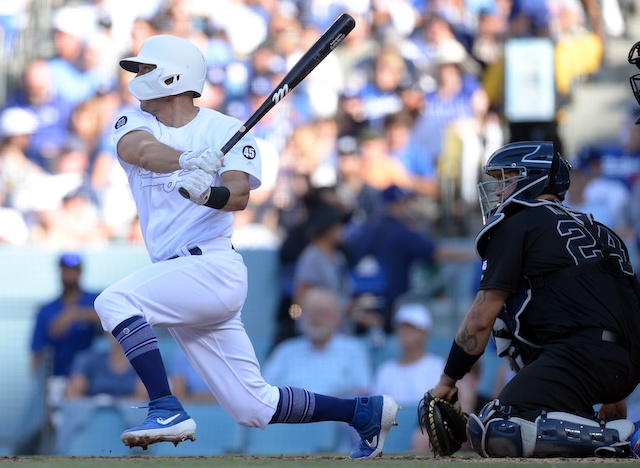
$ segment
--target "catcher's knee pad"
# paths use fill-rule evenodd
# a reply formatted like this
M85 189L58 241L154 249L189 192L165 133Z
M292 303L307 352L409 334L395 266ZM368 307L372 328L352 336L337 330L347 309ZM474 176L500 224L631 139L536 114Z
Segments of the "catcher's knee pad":
M532 451L532 447L535 443L535 423L517 417L493 419L483 423L479 417L472 414L469 418L467 429L468 437L475 452L484 457L500 458L507 457L526 457L528 453Z
M633 430L633 422L626 420L613 421L603 425L589 419L562 412L544 413L533 422L516 417L511 417L499 414L495 408L500 403L496 400L483 408L479 416L471 415L467 427L467 432L473 449L483 457L532 457L536 458L553 457L629 457L629 438Z

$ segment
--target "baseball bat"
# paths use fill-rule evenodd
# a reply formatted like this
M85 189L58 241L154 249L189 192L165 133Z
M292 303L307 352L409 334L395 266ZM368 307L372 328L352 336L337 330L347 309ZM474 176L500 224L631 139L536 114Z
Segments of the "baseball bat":
M338 17L335 21L297 62L285 76L274 91L223 146L220 151L225 154L232 149L243 136L252 128L279 102L292 90L332 52L355 27L355 21L353 17L345 13ZM179 188L180 194L186 198L190 198L188 191L183 188Z

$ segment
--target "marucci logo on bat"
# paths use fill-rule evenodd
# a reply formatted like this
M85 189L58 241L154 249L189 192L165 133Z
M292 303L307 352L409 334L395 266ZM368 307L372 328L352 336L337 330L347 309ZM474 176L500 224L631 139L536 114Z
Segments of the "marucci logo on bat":
M331 41L330 45L330 49L332 50L339 45L346 36L346 34L342 33L341 34L337 36Z
M285 85L277 90L276 91L272 96L272 100L275 105L287 95L289 91L289 87L287 83Z

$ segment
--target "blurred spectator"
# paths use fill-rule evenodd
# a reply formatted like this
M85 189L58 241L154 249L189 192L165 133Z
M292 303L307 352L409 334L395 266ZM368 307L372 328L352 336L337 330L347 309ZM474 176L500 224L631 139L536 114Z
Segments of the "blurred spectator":
M409 185L413 191L429 198L435 202L440 198L440 190L437 169L437 162L435 156L429 153L428 149L416 145L410 136L415 122L411 115L405 111L398 112L386 115L383 121L383 130L391 155L402 163L408 174Z
M391 186L382 192L383 210L381 214L362 227L359 232L353 233L346 241L346 247L354 273L366 277L365 271L374 270L385 279L377 283L381 288L369 291L359 290L360 293L371 292L380 298L381 302L377 312L382 320L382 325L387 332L391 331L392 308L396 299L402 294L408 291L411 283L410 274L417 261L431 266L436 260L436 246L432 239L415 230L409 222L411 205L415 199L415 194L395 186ZM370 322L369 314L362 316L352 316L353 321L366 327Z
M449 125L461 119L467 119L474 115L473 103L475 95L484 91L475 75L467 71L466 65L469 61L469 57L462 44L455 40L446 40L431 48L431 62L435 67L433 71L436 82L435 89L426 93L424 111L414 126L412 136L413 144L424 149L438 161L443 155L445 133Z
M497 114L491 110L487 94L480 88L470 96L471 116L455 119L447 125L443 134L442 149L439 162L439 172L441 188L441 233L450 236L473 236L482 224L477 198L477 185L482 175L482 169L489 156L503 144L504 136L501 122Z
M76 253L71 252L61 254L58 261L60 280L62 290L59 296L51 302L41 306L37 313L31 343L31 366L34 371L38 371L44 365L48 375L64 377L68 377L74 357L81 351L88 349L96 336L100 334L99 318L93 307L93 302L99 293L86 291L81 285L82 273L82 257Z
M494 63L501 58L503 54L504 42L507 31L506 18L509 14L500 11L499 2L495 2L494 6L482 9L478 14L478 19L477 32L473 39L470 51L471 55L478 61L483 71L490 65Z
M344 88L345 81L344 70L335 54L329 54L301 84L301 90L308 103L308 113L307 118L311 121L329 119L335 117L338 107L339 92ZM324 30L307 26L302 29L300 39L297 43L297 50L288 55L286 69L290 69L299 59L315 42Z
M172 394L182 402L190 403L191 402L213 402L217 401L204 381L193 367L182 351L178 350L174 351L171 371L169 377Z
M335 292L320 285L308 289L299 304L299 315L298 322L301 335L281 341L269 355L263 368L263 376L275 385L289 385L332 396L359 395L366 394L369 390L372 382L370 358L365 344L357 338L343 332L346 318L341 298ZM345 426L342 443L350 443L355 433L352 428Z
M145 40L154 35L159 33L158 26L152 16L139 16L133 20L130 30L126 32L130 35L130 39L127 52L122 55L124 56L135 56L137 55L142 44ZM131 76L130 74L126 76Z
M62 6L55 11L52 18L53 40L55 56L48 60L52 75L52 82L55 86L54 93L67 103L73 105L91 97L95 94L97 87L87 70L84 55L85 40L95 33L95 18L90 10L83 5L75 5L73 6Z
M306 234L308 243L301 253L296 263L293 279L293 303L298 305L302 303L308 291L314 287L320 287L328 289L336 295L339 305L343 310L347 310L351 304L353 291L346 258L341 249L343 238L343 229L350 216L338 206L325 203L319 203L310 209L308 221L306 225Z
M335 292L321 287L309 287L300 305L300 315L299 320L301 336L288 339L277 345L263 366L263 376L275 385L282 384L307 388L312 391L334 396L342 396L351 394L360 395L367 392L371 384L371 365L365 345L355 337L341 333L345 321L344 310L339 297Z
M22 30L26 27L28 20L28 14L29 0L13 0L0 2L0 55L5 55L9 53L14 49L16 40Z
M52 70L49 63L42 59L34 59L25 66L19 87L7 96L7 106L22 108L33 112L37 118L37 124L27 150L27 156L45 170L50 171L54 161L67 139L69 131L69 122L73 108L73 104L63 99L55 93Z
M111 125L116 115L132 107L138 107L138 102L128 91L127 86L133 75L125 70L120 68L118 75L118 86L108 93L97 97L99 103L90 107L102 109L101 121L109 120L109 125L102 125L102 133L99 138L90 170L89 179L93 196L95 195L100 213L100 218L104 223L108 238L114 240L127 239L130 225L137 216L133 199L126 174L118 162L113 141L111 135Z
M21 208L17 203L21 192L27 187L28 179L37 175L44 175L43 169L27 158L26 153L30 140L38 125L37 119L31 111L18 107L4 108L0 116L0 190L3 194L2 206Z
M582 171L586 179L574 190L582 189L581 194L572 193L569 206L583 212L592 214L596 220L622 233L626 233L631 196L629 188L621 181L603 174L601 158L595 157L588 160L587 165Z
M393 316L393 330L398 342L399 355L380 364L375 372L374 391L393 396L401 405L414 406L423 396L425 388L432 388L437 382L444 368L445 361L443 357L427 352L428 343L433 326L431 313L424 304L407 302L399 307Z
M308 230L308 225L311 213L317 205L328 204L332 206L340 206L336 192L329 187L310 189L306 178L299 176L300 181L296 186L305 186L297 188L291 199L292 204L281 218L287 218L287 222L279 222L283 233L283 239L278 252L279 268L279 291L280 297L277 312L277 328L274 345L285 339L300 334L295 328L295 320L292 316L295 290L294 275L298 259L309 243Z
M406 61L395 47L385 47L374 57L372 65L372 76L361 89L359 93L363 105L365 118L369 126L379 133L383 131L383 120L386 115L398 112L402 109L403 104L400 94L401 89L408 86L412 79Z
M358 8L357 2L346 2L345 9L354 19L356 23L354 28L351 32L343 41L340 46L332 52L338 59L341 65L345 79L345 88L357 89L364 85L367 78L363 71L358 69L357 65L368 62L378 53L379 45L376 39L372 34L371 27L370 13L367 10L367 1L358 3L365 6Z
M3 206L5 194L0 187L0 244L25 245L29 239L29 228L22 214L19 210L12 208Z
M110 333L105 333L103 336L106 343L102 346L93 345L90 349L79 352L73 360L65 394L66 398L73 399L106 395L117 398L129 398L143 400L148 397L144 386L118 343Z
M341 204L352 214L347 231L353 225L363 225L380 212L380 199L379 192L365 181L362 176L362 156L359 142L356 137L349 135L342 135L336 140L337 160L337 171L336 194Z
M388 145L382 133L371 128L365 128L357 136L360 145L362 156L362 176L365 181L377 190L381 191L393 185L396 185L407 189L411 187L411 180L409 175L402 162L396 159L390 154Z
M37 212L37 224L32 228L34 240L40 244L57 249L76 249L82 247L93 246L93 247L105 245L108 241L108 233L100 219L98 209L86 188L80 187L65 195L58 206Z

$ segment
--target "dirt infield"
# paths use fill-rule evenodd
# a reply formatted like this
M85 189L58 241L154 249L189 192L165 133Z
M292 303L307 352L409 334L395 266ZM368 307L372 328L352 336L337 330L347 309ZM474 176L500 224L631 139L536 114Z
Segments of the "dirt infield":
M219 468L256 467L264 468L289 467L331 467L354 466L354 463L372 463L375 468L393 467L402 468L424 467L433 468L467 468L473 464L488 466L499 466L500 468L535 467L551 468L555 467L568 468L581 468L592 466L638 467L638 461L596 458L576 459L556 458L542 459L485 459L470 455L458 455L446 458L435 458L430 455L388 455L378 459L362 462L349 460L345 455L329 455L305 456L241 456L181 457L155 456L111 457L0 457L0 466L46 468L100 468L105 467L152 468L201 468L214 466Z

